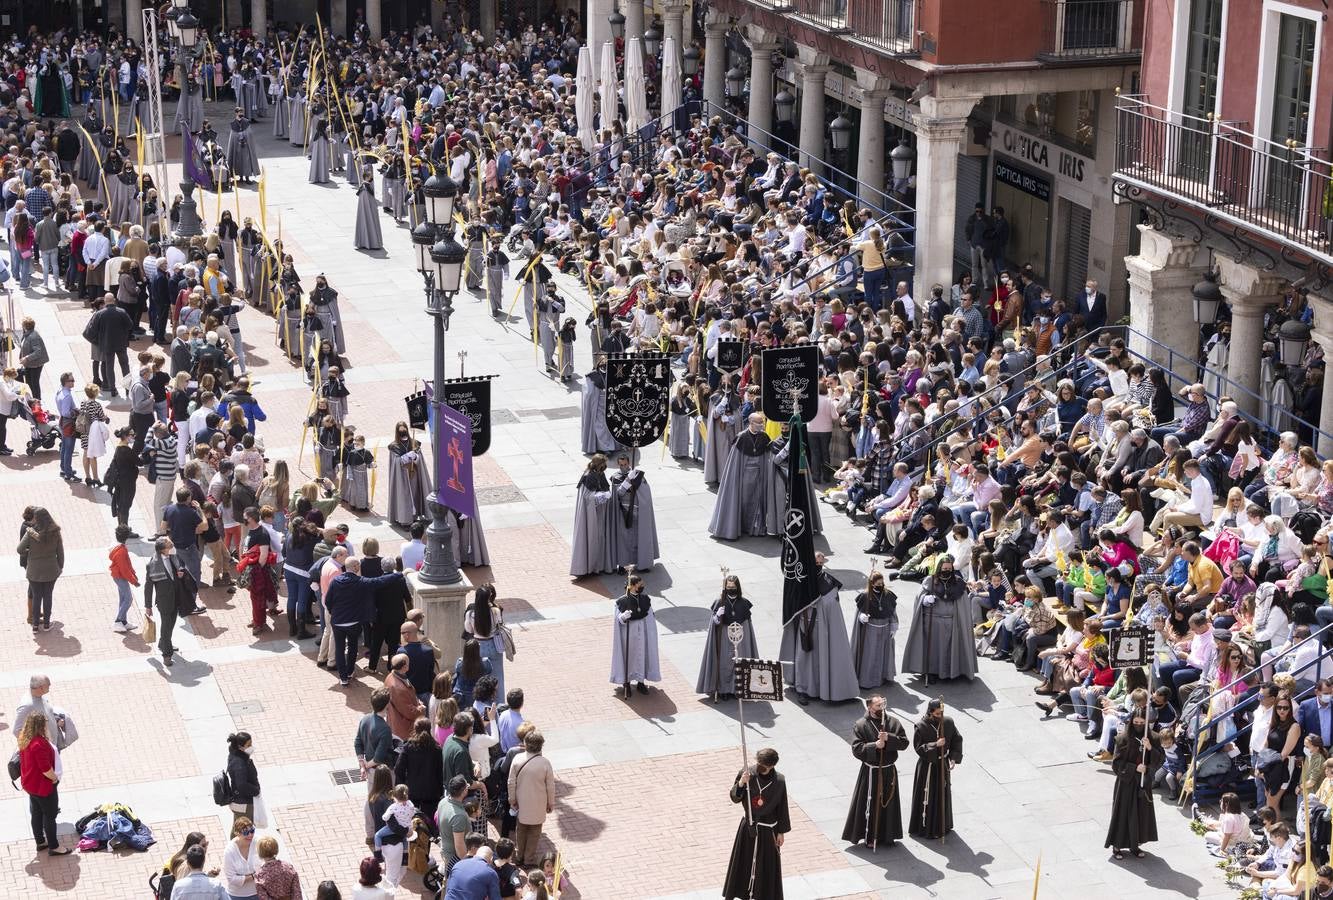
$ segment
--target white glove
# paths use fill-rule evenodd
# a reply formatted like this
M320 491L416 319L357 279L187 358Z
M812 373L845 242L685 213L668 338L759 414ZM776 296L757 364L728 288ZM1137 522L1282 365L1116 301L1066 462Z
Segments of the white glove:
M617 618L622 622L628 622L630 619L632 614L630 610L626 610L618 613Z
M864 625L870 622L870 616L866 613L860 612L857 617L859 622Z
M723 616L720 610L713 615L712 619L715 624L721 624Z
M897 621L890 624L890 634L892 635L896 634L899 629L899 625Z
M927 594L920 597L920 604L924 606L933 606L936 601L936 596Z

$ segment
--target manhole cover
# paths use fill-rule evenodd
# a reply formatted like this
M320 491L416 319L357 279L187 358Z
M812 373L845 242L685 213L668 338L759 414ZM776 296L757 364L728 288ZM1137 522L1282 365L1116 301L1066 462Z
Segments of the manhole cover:
M229 712L234 716L253 715L263 713L264 709L263 705L258 701L241 701L228 704Z
M339 769L331 770L330 775L335 785L345 786L350 784L363 782L365 780L360 768L354 769Z
M568 419L580 417L581 413L581 408L576 406L547 409L543 411L545 416L549 419Z
M479 505L488 505L526 501L526 497L520 490L513 485L497 485L476 489L476 497Z
M491 425L501 425L516 424L519 420L517 415L511 410L500 408L493 408L491 411Z

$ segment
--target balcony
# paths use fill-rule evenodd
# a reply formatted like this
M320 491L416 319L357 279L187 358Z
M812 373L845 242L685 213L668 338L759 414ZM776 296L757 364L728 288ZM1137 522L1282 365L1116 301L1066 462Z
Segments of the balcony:
M1142 42L1141 27L1136 30L1135 0L1042 0L1043 42L1036 58L1044 62L1067 64L1071 63L1104 64L1137 58L1141 54Z
M918 30L922 0L847 0L847 26L851 31L854 39L879 51L898 57L913 57L919 55Z
M1138 201L1145 194L1164 198L1173 215L1190 212L1210 228L1241 238L1254 237L1275 245L1283 259L1304 256L1333 266L1333 166L1296 142L1276 143L1249 132L1247 124L1184 116L1147 103L1139 96L1120 96L1117 106L1118 139L1115 178L1118 193Z
M848 8L848 0L792 0L791 12L812 23L832 32L846 32L848 28L847 12Z

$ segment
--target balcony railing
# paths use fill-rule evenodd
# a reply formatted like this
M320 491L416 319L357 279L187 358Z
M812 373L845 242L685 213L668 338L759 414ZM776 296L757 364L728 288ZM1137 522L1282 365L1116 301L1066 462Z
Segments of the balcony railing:
M1040 59L1065 62L1083 60L1094 62L1112 58L1138 55L1142 49L1134 34L1135 0L1042 0L1044 36L1043 49L1037 54Z
M922 0L847 0L847 24L854 38L877 49L896 56L914 56L919 52L918 29L920 7Z
M832 31L846 31L848 27L848 0L792 0L792 11L803 18Z
M1120 96L1117 107L1118 135L1115 178L1127 185L1172 199L1279 243L1295 246L1333 265L1333 167L1311 149L1292 142L1278 143L1257 136L1240 123L1182 115L1147 103L1139 96Z

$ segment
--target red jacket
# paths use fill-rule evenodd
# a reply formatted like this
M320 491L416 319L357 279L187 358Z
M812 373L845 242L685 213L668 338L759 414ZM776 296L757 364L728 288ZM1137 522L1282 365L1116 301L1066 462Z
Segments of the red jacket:
M109 553L110 567L110 574L112 578L124 580L135 586L140 585L130 559L127 545L117 543Z
M56 758L54 749L45 736L34 736L26 748L19 751L21 770L20 782L24 791L32 795L42 797L48 796L55 790L55 784L44 773L54 769Z

